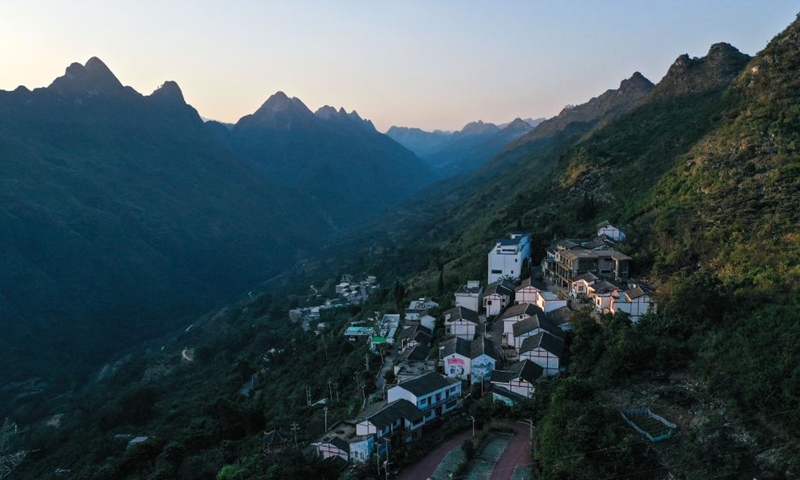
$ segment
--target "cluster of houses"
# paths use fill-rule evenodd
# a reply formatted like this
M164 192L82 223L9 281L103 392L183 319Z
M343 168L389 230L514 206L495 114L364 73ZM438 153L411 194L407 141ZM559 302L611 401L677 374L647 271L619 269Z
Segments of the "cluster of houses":
M367 462L374 453L385 456L391 444L414 442L422 433L422 428L427 424L457 409L462 403L461 381L445 377L436 372L430 372L408 380L402 381L387 391L387 397L385 402L369 406L356 420L339 422L311 444L323 458L338 457L346 461Z
M542 277L519 279L530 266L531 234L526 232L511 232L508 237L497 241L488 254L488 282L486 289L479 280L468 281L454 293L454 307L439 314L437 302L424 298L411 301L403 316L387 314L366 324L350 324L344 334L351 340L365 339L374 348L382 343L392 344L394 357L392 366L397 384L386 390L385 400L366 407L359 417L351 421L338 423L311 445L325 458L338 457L346 461L365 462L374 454L384 455L391 444L412 442L421 435L425 425L459 407L463 392L474 386L490 390L493 400L509 405L533 397L537 380L557 374L564 369L565 334L570 328L570 303L590 303L600 312L625 312L635 321L656 307L651 291L644 285L629 279L630 258L615 249L616 243L625 239L624 233L606 221L597 226L597 237L586 240L561 240L551 245L542 264ZM437 324L442 327L443 337L439 339L437 356L435 335Z
M289 317L292 322L302 322L304 329L309 330L309 323L320 319L322 312L326 310L346 307L350 305L362 305L370 296L381 288L375 276L368 276L363 280L356 282L352 274L344 274L339 283L335 287L336 298L331 299L327 299L322 303L316 306L297 308L289 310Z
M576 240L566 239L557 241L551 244L541 265L544 278L565 289L571 297L585 303L591 304L600 313L612 313L623 312L629 315L633 322L637 322L649 311L655 312L657 307L650 288L646 284L630 279L630 257L616 250L617 243L625 239L625 234L608 222L603 222L597 225L597 235L593 238Z

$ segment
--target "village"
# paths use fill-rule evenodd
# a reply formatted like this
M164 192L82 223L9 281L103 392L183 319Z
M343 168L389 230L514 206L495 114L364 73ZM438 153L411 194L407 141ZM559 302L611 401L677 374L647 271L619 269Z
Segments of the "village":
M510 232L507 237L497 240L488 253L487 281L467 279L454 295L452 308L442 311L438 303L426 297L410 301L402 315L376 312L366 320L349 323L342 334L346 341L367 343L371 352L382 351L382 364L375 382L376 392L363 396L363 409L356 417L328 423L326 411L325 433L309 445L320 456L355 465L382 458L388 463L391 448L414 442L425 435L425 426L461 412L463 402L473 391L491 395L492 400L509 406L532 399L539 379L556 376L567 369L565 339L570 329L571 314L578 309L590 309L599 320L600 314L625 315L634 323L657 308L651 287L629 276L631 258L615 249L625 239L625 234L607 221L597 225L596 236L588 239L563 239L550 244L540 265L531 266L531 233L519 231ZM335 288L342 300L329 300L317 307L291 310L290 319L305 322L319 318L319 310L363 302L377 287L377 279L371 276L358 284L347 274Z

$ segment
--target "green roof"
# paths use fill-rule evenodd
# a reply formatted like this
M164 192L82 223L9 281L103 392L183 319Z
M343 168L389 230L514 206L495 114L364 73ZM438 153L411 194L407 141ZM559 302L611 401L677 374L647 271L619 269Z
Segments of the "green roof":
M386 338L385 337L375 336L376 337L372 337L371 342L374 343L384 343L386 342Z

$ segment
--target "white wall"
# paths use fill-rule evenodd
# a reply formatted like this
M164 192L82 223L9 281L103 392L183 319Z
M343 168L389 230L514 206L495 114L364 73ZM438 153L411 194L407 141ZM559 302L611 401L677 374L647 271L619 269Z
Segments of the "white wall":
M474 339L476 329L476 325L474 323L467 321L462 320L454 322L445 322L445 327L446 333L449 327L449 334L470 341Z
M391 403L397 400L404 399L410 401L412 404L417 405L417 397L410 392L406 390L399 386L396 386L388 390L387 395L387 403Z
M509 297L497 294L493 294L488 296L484 296L483 301L484 308L487 316L495 316L499 314L508 303Z
M520 354L520 361L527 359L543 368L545 375L549 376L558 374L560 362L558 357L551 353L539 347L527 352Z
M480 312L481 302L481 295L477 294L457 293L455 295L455 306L461 306L467 308L476 312Z

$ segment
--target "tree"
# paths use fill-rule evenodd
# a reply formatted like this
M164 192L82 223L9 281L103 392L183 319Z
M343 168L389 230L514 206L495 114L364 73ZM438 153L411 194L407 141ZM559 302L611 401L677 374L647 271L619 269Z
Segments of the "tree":
M405 289L403 285L396 279L394 286L394 298L396 307L398 311L402 311L405 295Z

